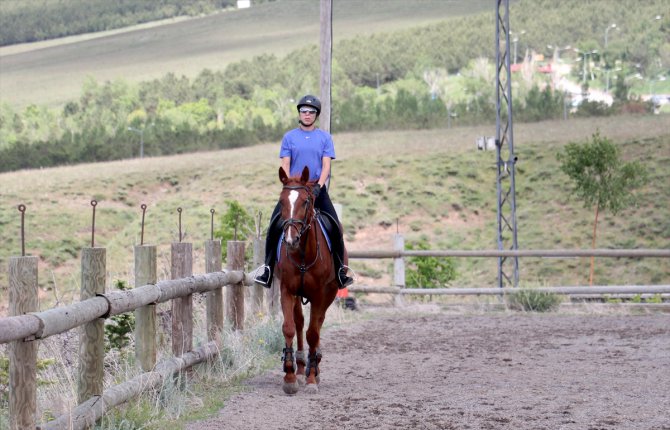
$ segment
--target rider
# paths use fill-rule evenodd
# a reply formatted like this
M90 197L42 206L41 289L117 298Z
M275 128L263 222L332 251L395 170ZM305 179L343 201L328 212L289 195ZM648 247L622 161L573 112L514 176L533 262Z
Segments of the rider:
M354 280L346 274L348 267L343 264L344 247L343 238L338 217L328 194L326 184L330 176L331 160L335 158L334 147L332 137L329 133L317 128L315 124L320 114L321 108L321 102L317 97L310 95L304 95L297 104L299 119L299 127L288 131L283 137L279 156L281 160L281 166L289 176L299 176L305 166L309 167L310 175L310 181L316 182L312 190L315 201L315 208L331 216L334 220L338 231L335 237L331 238L331 242L338 282L341 288L349 286ZM281 232L280 214L281 206L277 204L271 218L266 240L266 251L265 264L259 274L254 278L255 282L265 287L270 288L272 280L278 242Z

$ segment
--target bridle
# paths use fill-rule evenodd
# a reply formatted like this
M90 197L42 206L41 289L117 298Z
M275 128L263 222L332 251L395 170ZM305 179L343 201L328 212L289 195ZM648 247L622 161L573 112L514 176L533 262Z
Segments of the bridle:
M310 190L307 186L284 186L283 190L304 190L308 192L307 203L308 206L305 210L305 214L302 219L294 218L290 218L282 221L281 226L284 233L284 238L286 237L286 230L291 227L295 228L297 232L296 242L300 242L302 235L310 230L311 224L310 213L313 212L314 204L313 199L311 195ZM285 243L285 239L282 239Z
M287 258L293 265L299 269L301 277L301 282L297 294L303 298L303 305L310 301L304 295L304 278L307 271L316 264L320 257L320 250L318 234L316 234L316 254L314 260L310 263L306 265L305 258L305 248L300 246L300 262L295 261L288 249L289 247L285 240L287 228L294 227L297 231L296 242L300 245L303 233L307 237L313 221L315 212L314 204L314 200L309 187L303 185L295 186L284 185L283 190L305 190L307 193L307 206L303 219L291 218L285 220L281 223L282 229L284 233L282 238Z

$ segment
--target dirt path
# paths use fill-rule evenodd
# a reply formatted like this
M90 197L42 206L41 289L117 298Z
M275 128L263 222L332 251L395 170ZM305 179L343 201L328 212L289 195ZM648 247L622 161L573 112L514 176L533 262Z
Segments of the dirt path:
M282 394L280 368L249 380L249 390L232 398L216 417L187 425L189 430L230 429L293 429L297 428L340 429L670 429L670 315L585 315L497 313L482 315L456 315L440 312L420 315L388 315L327 331L322 342L322 375L319 393L311 396L301 392L291 397Z

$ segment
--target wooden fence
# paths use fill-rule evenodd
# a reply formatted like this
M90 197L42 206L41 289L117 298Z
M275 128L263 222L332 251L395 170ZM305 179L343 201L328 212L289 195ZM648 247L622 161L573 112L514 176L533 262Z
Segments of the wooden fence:
M227 244L227 269L222 270L221 241L208 240L204 243L206 274L192 275L192 244L179 242L171 245L171 280L156 281L156 246L135 246L135 289L105 293L106 277L106 248L85 248L82 252L81 302L37 313L37 256L12 257L9 262L10 317L0 318L0 343L9 343L10 375L10 429L89 429L107 410L127 401L144 391L159 386L166 378L216 356L221 348L219 336L225 321L235 330L242 330L244 321L244 286L252 285L252 277L244 272L244 243L233 241ZM351 259L394 258L394 287L352 286L350 292L394 293L398 302L406 294L513 294L515 289L486 288L405 289L405 257L562 257L587 256L640 258L645 257L670 258L670 250L559 250L405 251L403 236L397 235L393 251L350 251ZM37 352L39 340L77 328L82 327L80 334L78 381L78 406L69 413L47 423L36 424ZM104 334L104 319L134 310L136 322L135 335L136 360L143 374L103 391ZM156 363L156 304L171 301L172 327L172 358ZM670 285L650 286L554 287L540 289L564 294L670 293ZM206 297L206 327L208 344L193 349L193 307L192 294L204 293ZM254 309L262 309L266 293L271 313L278 313L278 291L253 285L252 297ZM263 243L257 238L254 242L254 268L263 260ZM224 311L223 287L226 295Z
M265 294L271 314L278 313L278 291L274 288L268 290L253 284L252 277L244 272L245 242L232 241L227 244L227 269L222 270L221 241L205 241L206 275L192 275L192 244L180 242L171 244L171 280L156 281L157 254L155 246L136 246L134 250L136 287L130 290L106 292L106 249L97 247L83 248L81 265L81 301L70 305L39 312L37 296L38 258L33 256L12 257L9 261L9 317L0 318L0 343L9 343L9 414L11 430L40 429L90 429L106 411L138 395L145 390L159 386L167 378L194 365L215 357L221 348L220 333L224 326L223 287L226 291L225 320L233 330L243 330L245 301L244 286L253 285L251 295L253 310L262 310ZM47 423L37 424L37 354L39 340L77 328L81 326L77 386L78 406L69 413ZM104 318L135 311L135 351L137 362L143 373L119 385L103 391L104 341ZM171 301L172 340L172 358L157 363L156 304ZM206 327L208 344L193 349L193 306L192 295L197 293L206 293ZM254 239L254 264L259 265L263 259L261 239Z

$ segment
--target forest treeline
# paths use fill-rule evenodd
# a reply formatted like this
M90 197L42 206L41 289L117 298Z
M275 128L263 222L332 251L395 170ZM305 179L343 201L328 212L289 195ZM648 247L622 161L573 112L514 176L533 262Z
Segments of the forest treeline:
M279 139L286 129L295 125L295 100L303 94L319 92L319 55L317 46L308 46L281 58L268 54L231 64L223 70L204 70L193 79L169 73L160 79L134 84L121 80L101 83L90 80L83 86L81 97L56 110L34 105L18 111L6 104L0 105L0 171L137 157L142 141L145 155L151 156L236 147ZM480 14L404 31L371 35L337 43L334 47L332 113L332 132L378 129L415 129L495 122L495 85L494 14ZM515 28L525 28L520 61L526 61L525 72L514 73L514 113L516 121L534 121L556 118L568 114L570 100L561 92L554 92L550 74L537 73L536 57L525 53L560 54L548 46L573 46L581 51L598 50L586 67L574 50L560 53L564 60L575 62L572 80L603 89L607 75L617 102L611 107L598 103L583 103L573 115L605 115L616 112L647 112L651 106L630 99L631 74L641 73L647 76L667 72L662 66L670 63L669 18L652 19L665 0L580 1L521 0L512 7ZM604 49L601 33L610 22L617 22L620 31Z
M75 35L116 29L148 22L181 16L197 16L236 6L237 0L163 0L159 2L132 0L115 1L103 0L2 0L0 19L0 46L40 41ZM255 5L275 0L254 0Z

